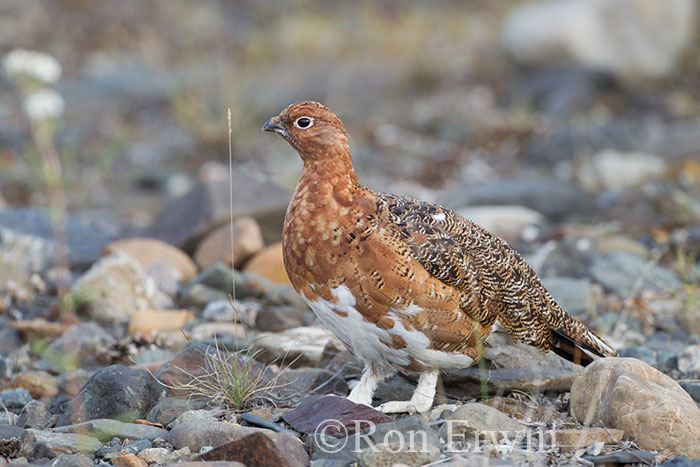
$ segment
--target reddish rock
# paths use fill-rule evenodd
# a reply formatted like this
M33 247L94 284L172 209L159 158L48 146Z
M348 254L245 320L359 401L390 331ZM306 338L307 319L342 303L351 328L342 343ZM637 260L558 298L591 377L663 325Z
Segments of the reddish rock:
M240 461L248 465L278 467L294 467L308 465L309 458L302 442L292 435L285 433L279 433L266 430L254 433L243 438L217 447L197 457L196 460L209 461Z
M287 275L283 260L283 251L282 242L277 242L263 249L249 260L244 267L244 271L252 272L268 279L274 282L282 284L291 284Z
M323 423L332 420L337 423L326 428L324 434L331 436L338 434L354 434L358 427L363 431L370 423L355 423L359 421L372 423L376 425L393 421L394 418L363 404L357 404L343 397L328 395L311 402L304 404L283 416L284 420L297 431L308 434L314 432Z
M229 223L224 224L207 235L198 245L194 254L194 258L198 266L203 270L219 262L223 263L229 266L234 265L237 269L249 258L264 248L264 244L261 230L258 224L252 217L244 216L234 220L233 229L233 259L232 261L231 232L231 227Z
M183 251L165 242L151 238L135 237L116 240L107 244L103 250L103 254L107 255L117 251L122 251L128 254L137 260L145 267L157 262L163 262L168 264L176 269L181 273L183 281L188 281L195 277L197 273L197 267L193 260Z

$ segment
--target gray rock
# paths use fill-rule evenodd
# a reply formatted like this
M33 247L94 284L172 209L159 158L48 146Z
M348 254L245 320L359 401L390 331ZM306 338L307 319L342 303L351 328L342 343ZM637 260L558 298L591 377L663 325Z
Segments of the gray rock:
M55 433L72 433L85 434L104 441L114 438L135 440L148 438L153 439L159 437L163 438L167 435L167 431L161 428L148 425L132 423L124 423L116 420L108 419L94 419L89 421L73 425L62 426L55 429Z
M643 290L653 290L657 291L668 290L677 290L683 285L674 273L657 265L651 264L643 258L633 254L620 252L618 253L610 253L595 260L591 269L591 273L594 279L599 282L608 290L613 291L625 297Z
M33 400L25 406L17 421L17 425L26 428L44 429L53 422L54 416L49 411L47 406L44 402Z
M205 307L208 303L216 301L224 301L228 299L229 295L222 291L203 284L188 284L185 286L180 288L178 292L178 302L181 307L194 308L200 308Z
M93 467L94 465L92 458L90 456L81 454L61 454L54 458L49 465L51 467Z
M25 268L24 272L37 272L46 270L53 262L53 246L54 232L49 213L43 209L9 209L0 212L0 251L12 247L22 258L18 257ZM116 229L104 222L75 215L68 215L66 221L69 260L72 268L85 268L99 258L101 249L116 235ZM5 264L4 260L0 260L0 264Z
M13 438L17 438L21 439L26 431L23 427L13 425L5 424L0 424L0 440L8 440Z
M409 465L421 465L435 461L440 457L440 443L436 433L430 426L427 421L420 416L411 416L394 421L375 425L361 434L354 434L346 438L328 437L322 433L311 437L313 448L312 465L351 465L359 462L362 466L377 465L392 465L396 463L405 463ZM391 450L398 451L395 460L389 456ZM403 450L397 443L404 439ZM415 444L411 446L411 438Z
M623 189L639 185L649 180L663 177L667 169L665 161L656 155L636 152L622 152L610 149L606 149L593 156L580 172L579 177L582 181L583 186L590 190L613 189Z
M593 199L579 188L571 183L550 179L542 179L530 177L522 177L495 181L472 185L467 187L461 186L457 189L447 193L440 202L451 209L457 209L467 206L492 205L514 205L527 207L542 214L555 221L559 221L576 216L591 214L594 203Z
M8 359L4 357L0 356L0 381L11 378L13 371L13 366L12 362Z
M57 339L51 343L42 355L42 365L47 369L60 373L71 371L79 368L90 369L100 368L102 364L98 357L99 353L109 348L115 341L114 337L108 333L96 323L84 322L73 325L69 328Z
M216 421L210 421L196 421L179 424L170 431L165 439L178 449L187 447L193 452L199 452L202 447L209 446L215 447L233 441L243 438L255 432L269 432L269 430L247 427Z
M525 431L526 427L498 410L484 404L478 403L468 403L459 407L451 414L446 418L446 422L442 427L440 431L440 437L449 441L451 439L455 440L468 438L476 436L483 437L488 437L488 432L508 433L512 435Z
M203 236L229 220L230 215L229 194L229 181L227 177L223 179L199 183L187 194L167 204L146 234L186 250L192 250ZM233 212L235 217L249 215L260 224L266 243L280 238L283 219L292 193L267 179L237 170L232 173L234 187L238 195L233 198Z
M527 257L526 259L541 277L556 277L585 278L588 274L590 268L597 256L595 252L593 242L587 238L569 239L565 238L558 242L548 242L535 252Z
M695 27L695 3L691 0L672 0L661 5L653 0L590 0L585 2L555 1L528 2L514 9L505 22L503 37L505 48L520 63L534 65L558 63L564 60L577 63L590 68L609 71L619 77L633 81L668 77L675 69L684 51L691 46Z
M118 251L100 259L84 274L75 281L72 291L88 303L88 312L93 319L110 324L122 324L128 322L132 314L137 310L169 308L172 304L171 299L159 289L151 276L145 271L140 263L129 255Z
M172 452L164 448L157 447L155 448L151 448L145 449L138 453L138 457L148 464L152 464L163 465L176 457Z
M213 411L209 410L199 409L201 410L189 410L182 413L173 421L167 427L172 428L180 424L190 422L212 420L216 420L215 416Z
M90 420L101 418L116 418L127 422L139 418L143 418L148 410L161 396L166 390L147 371L121 365L113 365L96 372L81 389L71 402L68 411L61 415L57 422L57 426L81 423Z
M207 402L202 400L194 399L189 399L170 397L165 397L159 401L152 407L149 410L146 416L146 420L166 426L172 422L181 414L190 410L197 410L207 406Z
M579 279L567 277L546 277L541 280L545 287L555 299L567 312L573 316L580 316L592 309L595 303L595 292L589 279Z
M13 389L7 389L0 392L0 404L9 410L21 409L33 400L29 392L24 388L15 388Z
M102 443L93 437L79 434L57 433L28 429L25 433L22 440L21 455L34 459L42 457L53 458L61 454L84 453L93 453L101 447Z
M308 308L301 308L294 306L273 306L261 308L256 315L255 326L258 330L265 332L278 332L306 325L311 321L311 316Z
M683 375L700 376L700 345L690 345L678 355L678 369Z

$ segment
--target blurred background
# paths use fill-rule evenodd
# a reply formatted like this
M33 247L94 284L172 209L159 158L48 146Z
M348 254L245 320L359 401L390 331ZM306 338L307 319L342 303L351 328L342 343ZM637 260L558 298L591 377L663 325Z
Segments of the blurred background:
M301 170L301 160L285 142L259 130L263 122L294 101L314 99L325 103L344 120L359 178L369 187L444 203L499 234L525 254L568 308L594 313L586 318L626 347L643 346L645 334L688 345L700 330L697 263L700 250L700 47L696 33L700 12L695 0L488 1L241 1L95 2L80 0L1 0L0 5L0 54L4 56L0 85L0 210L1 225L12 227L26 221L27 210L56 205L98 227L82 228L71 216L67 229L83 236L74 248L96 247L84 257L71 256L71 266L88 267L107 239L136 234L159 238L192 253L205 235L228 220L228 150L227 109L231 109L234 207L235 215L250 214L260 223L266 245L280 239L283 213ZM664 358L676 359L680 350L673 347Z

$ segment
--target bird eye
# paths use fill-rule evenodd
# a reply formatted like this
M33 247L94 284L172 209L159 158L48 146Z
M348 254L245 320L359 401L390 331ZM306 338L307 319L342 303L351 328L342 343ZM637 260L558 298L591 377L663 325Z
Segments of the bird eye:
M312 126L314 121L313 118L307 117L299 117L295 122L295 126L301 129L305 129L308 128Z

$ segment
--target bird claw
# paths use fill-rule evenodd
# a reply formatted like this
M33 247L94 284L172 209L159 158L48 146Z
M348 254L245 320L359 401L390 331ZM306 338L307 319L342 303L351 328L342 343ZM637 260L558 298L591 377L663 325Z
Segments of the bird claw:
M412 415L417 412L421 413L426 410L420 410L413 401L391 401L380 405L377 409L378 410L384 413L409 413L407 414Z

